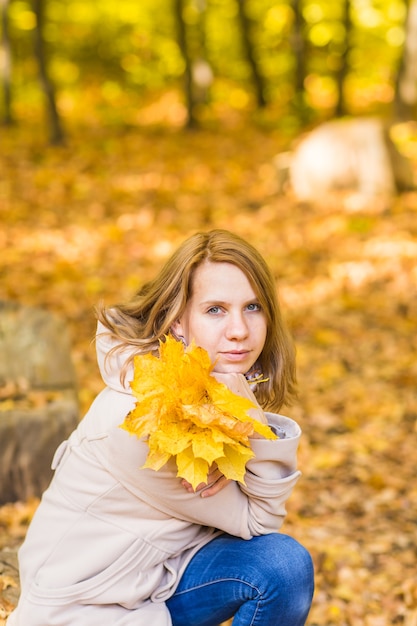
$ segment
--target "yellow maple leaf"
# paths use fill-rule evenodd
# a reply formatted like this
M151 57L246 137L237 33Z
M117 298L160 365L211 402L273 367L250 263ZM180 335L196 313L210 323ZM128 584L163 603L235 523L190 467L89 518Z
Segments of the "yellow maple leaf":
M179 476L186 479L195 489L198 484L206 481L209 468L215 462L225 477L244 483L245 466L248 460L253 457L249 437L256 431L268 439L276 439L275 435L268 426L250 417L248 411L255 406L250 400L235 394L211 375L213 366L207 352L193 343L187 348L170 336L160 343L159 357L149 354L136 356L134 362L134 378L130 385L137 402L120 427L140 438L146 438L149 451L144 467L159 470L171 457L175 458Z
M204 483L207 479L209 468L209 463L203 458L195 457L192 447L191 445L183 452L177 455L176 460L178 475L186 479L194 488L201 483Z
M240 444L225 444L225 456L217 460L217 465L222 474L232 479L244 483L244 476L246 463L254 456L253 451L249 448Z

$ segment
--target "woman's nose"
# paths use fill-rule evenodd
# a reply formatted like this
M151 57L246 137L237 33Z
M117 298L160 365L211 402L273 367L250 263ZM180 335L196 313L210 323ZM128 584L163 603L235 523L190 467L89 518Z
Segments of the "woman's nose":
M230 315L226 331L226 335L229 340L241 340L245 338L248 334L248 327L243 315L239 314Z

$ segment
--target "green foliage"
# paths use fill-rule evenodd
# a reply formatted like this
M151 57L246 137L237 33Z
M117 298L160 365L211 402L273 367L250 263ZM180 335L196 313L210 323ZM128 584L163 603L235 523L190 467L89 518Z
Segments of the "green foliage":
M89 0L45 0L45 20L44 33L52 78L60 93L71 91L79 95L91 86L117 85L119 89L139 95L166 89L180 89L185 67L178 41L173 0ZM404 22L406 14L406 0L386 0L351 1L351 28L344 22L345 0L306 0L299 4L302 18L301 33L304 42L303 63L305 95L303 99L319 118L333 114L338 98L338 74L343 66L345 53L348 49L345 94L350 113L375 112L393 101L395 78L404 41ZM192 60L206 59L215 73L210 100L239 108L249 108L254 102L251 69L244 52L241 27L238 17L238 0L185 0L183 16L187 31L187 46ZM266 98L271 105L284 112L291 107L295 97L295 2L290 0L247 0L244 4L249 23L254 55L266 84ZM10 26L14 65L14 99L26 101L36 99L37 66L33 56L33 31L37 23L30 0L12 0L10 6ZM246 96L234 99L230 95L236 90Z

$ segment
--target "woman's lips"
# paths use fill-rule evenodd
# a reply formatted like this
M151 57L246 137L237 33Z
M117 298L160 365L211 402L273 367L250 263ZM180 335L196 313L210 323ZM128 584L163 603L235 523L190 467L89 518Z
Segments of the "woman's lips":
M228 352L222 352L221 355L222 356L224 360L226 360L230 362L240 362L246 360L248 356L249 352L250 351L232 351Z

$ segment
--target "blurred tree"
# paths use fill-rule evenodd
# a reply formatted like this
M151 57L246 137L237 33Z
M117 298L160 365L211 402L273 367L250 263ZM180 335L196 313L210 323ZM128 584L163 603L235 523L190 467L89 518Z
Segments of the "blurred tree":
M4 101L3 122L7 125L11 124L13 120L12 109L11 82L11 51L9 25L9 19L8 12L10 0L0 0L1 14L1 47L0 51L1 69L1 74L3 87Z
M345 96L345 80L349 70L348 62L350 49L350 39L352 26L351 15L351 0L342 0L343 10L342 21L345 33L342 51L340 55L340 65L336 77L338 96L336 110L336 116L344 116L347 112L347 106Z
M187 36L186 27L184 19L185 0L174 0L174 11L176 20L177 28L178 44L185 63L184 76L184 89L187 111L187 128L193 128L198 124L195 116L195 105L193 91L193 84L192 61L187 43Z
M202 104L207 104L209 89L213 80L213 72L210 64L207 59L206 34L205 22L206 12L206 5L205 0L194 0L190 2L186 0L175 0L174 10L177 26L178 45L184 61L183 81L187 111L187 127L192 128L196 127L198 123L196 111L198 106ZM183 19L188 10L188 20Z
M2 60L0 79L5 102L0 115L18 117L25 105L36 111L39 104L38 85L40 75L45 98L52 141L62 141L62 129L55 87L72 105L66 109L74 114L82 95L90 98L91 105L114 122L121 123L137 119L137 106L165 90L181 89L188 114L187 125L191 127L204 117L204 107L211 106L214 114L228 109L249 110L254 100L257 107L269 107L279 123L282 119L292 129L338 115L384 114L396 98L403 116L415 78L415 0L408 11L406 42L397 80L397 90L392 77L400 59L404 42L404 18L407 0L367 0L363 2L351 0L150 0L90 0L0 0ZM35 36L37 66L34 62L33 45L28 33ZM11 56L14 70L10 76ZM127 106L113 106L117 102Z
M416 115L417 101L417 0L408 0L405 28L405 39L402 56L400 62L397 76L394 105L394 113L397 119L404 120L415 119Z
M267 102L265 96L265 82L260 69L257 57L254 50L252 32L252 27L251 20L247 14L246 9L246 0L237 0L242 40L245 55L251 69L252 76L255 90L257 105L261 108L266 106Z
M33 0L33 8L36 18L36 26L34 30L34 47L39 69L39 74L42 88L46 98L47 113L50 131L50 141L54 144L61 144L64 140L64 135L56 103L55 91L47 70L47 64L45 46L43 35L44 19L44 0Z
M295 73L294 88L295 94L294 99L295 111L303 122L308 120L305 88L306 68L306 52L305 27L305 21L302 10L302 0L292 0L292 6L294 17L294 22L290 38L291 44L291 48L294 54L295 60Z
M194 97L195 105L208 104L210 98L209 91L214 79L211 63L208 58L207 39L206 29L207 5L206 0L194 0L194 6L196 11L197 17L196 33L198 38L192 66L192 74Z
M292 49L296 59L296 69L295 88L297 94L303 93L304 89L305 71L305 48L304 25L304 20L301 8L301 0L292 0L292 6L294 14L294 27L291 38Z

